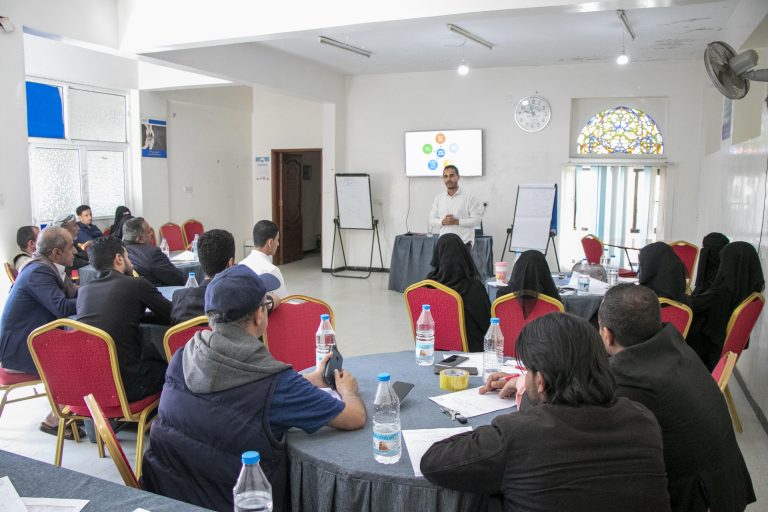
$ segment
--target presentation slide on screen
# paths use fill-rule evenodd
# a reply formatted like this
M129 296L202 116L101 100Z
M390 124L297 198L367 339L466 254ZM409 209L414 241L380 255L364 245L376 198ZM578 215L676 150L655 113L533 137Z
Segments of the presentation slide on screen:
M455 165L459 170L461 176L482 176L483 163L482 152L482 130L450 130L405 132L405 144L406 176L442 176L443 168L447 165Z

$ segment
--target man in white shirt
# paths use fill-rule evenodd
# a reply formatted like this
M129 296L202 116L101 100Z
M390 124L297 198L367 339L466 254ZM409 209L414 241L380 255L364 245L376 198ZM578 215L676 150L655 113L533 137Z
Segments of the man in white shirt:
M276 277L280 282L280 287L269 293L273 298L275 308L279 303L288 294L282 274L278 267L272 263L272 258L276 252L279 245L279 231L277 225L269 220L261 220L254 225L253 233L254 248L246 258L239 263L242 265L246 265L258 275L268 273Z
M440 236L447 233L454 233L461 237L464 242L470 245L474 243L475 228L481 225L483 206L474 196L459 190L458 183L460 178L458 168L453 165L446 165L443 171L443 178L447 191L435 197L431 210L429 223L433 228L438 227Z

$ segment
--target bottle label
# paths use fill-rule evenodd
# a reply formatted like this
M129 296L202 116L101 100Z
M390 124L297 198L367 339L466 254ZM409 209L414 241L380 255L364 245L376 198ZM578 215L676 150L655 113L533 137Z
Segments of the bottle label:
M400 430L390 433L373 432L373 450L375 455L388 456L396 455L400 442Z

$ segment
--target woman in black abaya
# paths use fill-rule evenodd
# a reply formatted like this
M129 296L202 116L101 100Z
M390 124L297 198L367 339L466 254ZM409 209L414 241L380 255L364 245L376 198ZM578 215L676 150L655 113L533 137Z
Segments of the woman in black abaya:
M700 295L709 289L717 273L720 261L720 252L730 241L723 233L713 232L704 237L702 243L702 247L699 254L699 258L696 276L695 287L692 293L693 296Z
M720 265L709 289L701 294L690 298L693 312L693 322L687 340L691 346L698 354L710 372L719 360L725 339L726 329L731 315L737 306L752 293L763 291L765 283L761 266L757 252L752 245L746 242L734 242L725 246L720 253Z
M478 352L483 351L483 342L484 336L490 325L490 301L468 248L457 234L445 234L438 239L434 251L431 264L434 270L427 275L425 279L431 279L449 287L459 293L463 301L465 325L469 352Z
M686 269L684 264L667 243L661 242L656 242L645 246L639 252L639 284L646 286L655 292L658 297L670 299L688 305L688 299L685 294L686 286Z
M497 298L507 294L514 293L522 294L521 301L524 318L527 318L530 312L535 306L539 294L547 295L562 302L558 291L551 276L551 272L544 256L540 251L530 250L522 253L517 259L507 286L499 289L497 293Z
M123 224L132 217L130 209L125 206L117 206L115 214L114 222L110 228L110 236L120 239L122 239L122 232Z

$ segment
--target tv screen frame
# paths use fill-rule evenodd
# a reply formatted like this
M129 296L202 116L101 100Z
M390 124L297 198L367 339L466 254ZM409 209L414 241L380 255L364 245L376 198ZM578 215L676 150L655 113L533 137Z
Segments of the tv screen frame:
M443 168L447 165L455 165L459 170L460 176L483 176L484 156L483 139L483 129L462 129L460 130L436 130L410 131L404 132L405 171L407 177L442 177Z

